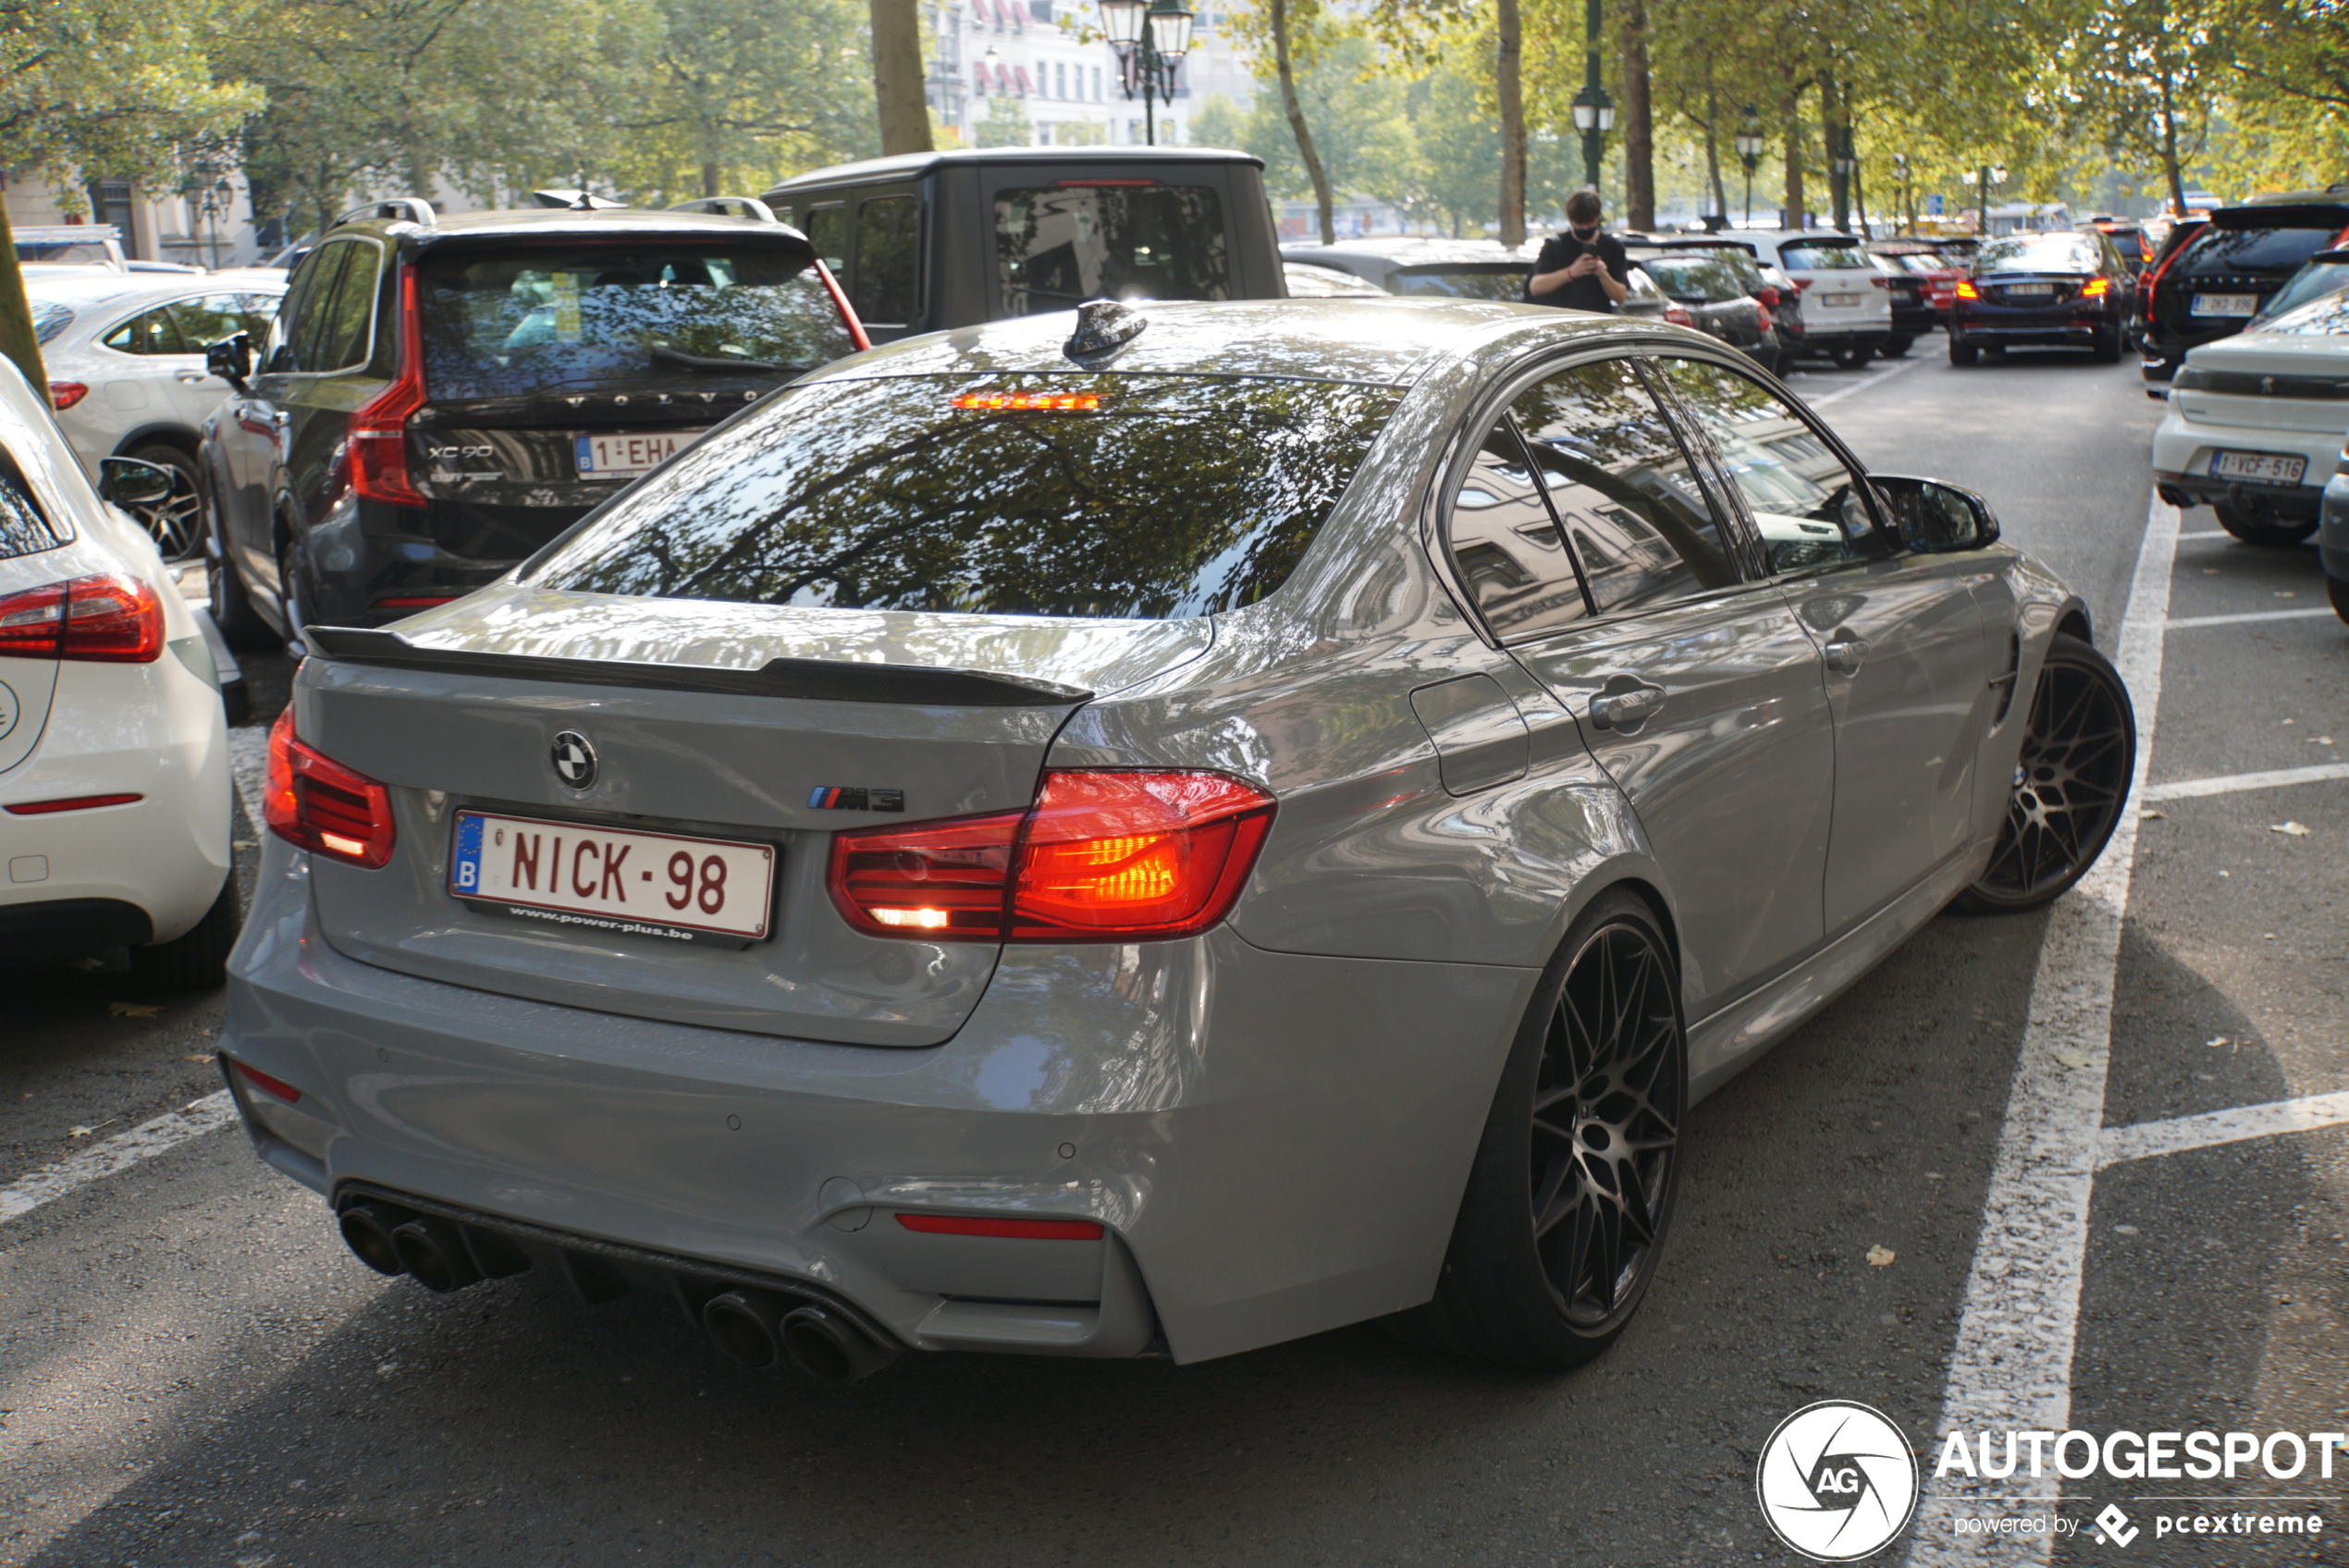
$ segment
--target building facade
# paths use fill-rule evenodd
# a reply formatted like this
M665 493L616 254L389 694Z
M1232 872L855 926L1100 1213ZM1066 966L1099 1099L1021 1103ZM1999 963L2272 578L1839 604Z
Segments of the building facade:
M942 0L928 12L932 48L928 87L930 108L963 145L1135 145L1144 143L1153 121L1158 145L1189 145L1189 118L1211 96L1225 96L1245 113L1255 89L1251 57L1230 29L1230 12L1211 6L1199 9L1188 53L1178 68L1173 102L1146 106L1123 90L1118 56L1103 37L1097 6L1057 0Z

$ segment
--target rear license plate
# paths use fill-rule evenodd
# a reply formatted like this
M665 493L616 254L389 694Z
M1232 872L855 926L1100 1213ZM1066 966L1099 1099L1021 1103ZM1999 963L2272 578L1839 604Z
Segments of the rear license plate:
M1827 293L1820 296L1820 302L1825 306L1832 308L1855 307L1860 303L1861 296L1856 293Z
M2014 285L2006 287L2000 290L2001 296L2011 299L2051 299L2056 291L2052 284L2041 283Z
M2306 457L2245 452L2220 451L2212 457L2208 472L2211 476L2263 483L2295 485L2301 483L2306 465Z
M460 811L455 819L449 890L454 897L502 905L520 914L581 927L683 939L760 940L768 935L776 852L770 845L607 829L589 825Z
M2192 297L2190 313L2196 316L2250 316L2257 309L2258 298L2256 294L2196 294Z
M700 429L648 433L583 435L575 437L575 459L578 476L583 479L628 478L643 475L706 433Z

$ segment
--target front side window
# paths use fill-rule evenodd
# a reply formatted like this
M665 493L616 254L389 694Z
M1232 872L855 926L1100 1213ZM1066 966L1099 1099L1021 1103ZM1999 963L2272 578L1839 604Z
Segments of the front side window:
M557 251L542 247L426 256L417 270L427 382L436 399L521 396L578 386L686 381L714 374L797 374L854 351L844 321L805 254L793 247L650 243Z
M1587 606L1575 568L1533 472L1531 461L1512 423L1504 419L1488 433L1456 498L1449 517L1448 542L1457 570L1494 636L1506 642L1543 632L1584 618Z
M1641 608L1737 582L1734 561L1687 454L1629 361L1612 360L1581 365L1551 376L1519 397L1511 408L1546 491L1580 561L1596 610L1603 615Z
M993 199L997 269L1006 315L1019 315L1068 310L1088 300L1100 298L1216 301L1233 297L1229 246L1220 193L1211 187L1104 182L1004 190Z
M179 354L189 351L167 311L159 307L124 322L106 334L102 340L104 347L122 352L140 355Z
M859 207L855 307L860 318L867 324L904 325L916 315L919 212L918 201L910 195L865 200Z
M208 346L243 331L257 336L266 328L266 315L253 311L252 297L238 295L215 295L175 302L168 308L190 353L201 352Z
M1397 402L1395 390L1318 382L1167 376L907 377L830 381L789 389L638 484L525 572L526 582L579 592L806 606L1163 619L1211 614L1262 599L1288 578Z
M1731 369L1706 361L1661 358L1656 365L1691 410L1715 447L1764 540L1773 570L1782 573L1816 569L1882 553L1862 490L1863 482L1790 405L1759 383Z

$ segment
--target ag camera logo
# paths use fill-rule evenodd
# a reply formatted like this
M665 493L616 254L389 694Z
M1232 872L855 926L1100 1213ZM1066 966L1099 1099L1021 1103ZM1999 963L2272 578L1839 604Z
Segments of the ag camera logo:
M1919 1499L1919 1473L1908 1440L1889 1419L1871 1407L1849 1402L1825 1401L1802 1408L1778 1425L1764 1447L1757 1471L1757 1495L1765 1520L1786 1546L1814 1562L1853 1562L1881 1550L1904 1532Z

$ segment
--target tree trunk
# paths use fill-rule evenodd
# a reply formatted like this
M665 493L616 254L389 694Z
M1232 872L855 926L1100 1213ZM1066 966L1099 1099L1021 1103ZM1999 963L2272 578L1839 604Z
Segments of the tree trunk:
M4 198L0 198L0 349L23 374L37 395L47 397L47 380Z
M1781 101L1784 129L1784 210L1782 215L1782 227L1796 228L1805 227L1805 196L1802 160L1804 155L1799 90L1789 93Z
M1704 58L1703 71L1705 96L1704 149L1708 182L1714 200L1716 213L1727 226L1728 215L1717 145L1718 105L1709 53Z
M1274 51L1276 72L1283 107L1314 193L1321 242L1333 245L1335 240L1333 196L1324 169L1316 152L1297 89L1289 31L1287 0L1271 0L1269 14Z
M1829 180L1833 227L1838 230L1848 230L1850 224L1848 179L1839 167L1845 108L1831 74L1823 73L1820 80L1821 127Z
M868 0L875 88L882 154L886 155L933 151L922 60L917 0Z
M2157 75L2161 103L2161 146L2164 172L2170 191L2173 215L2183 217L2186 212L2177 132L2172 79L2165 60L2160 63Z
M1621 73L1623 95L1625 209L1630 227L1642 232L1654 228L1655 219L1652 96L1646 29L1645 0L1621 0Z
M1497 0L1495 10L1495 83L1502 141L1498 214L1501 244L1510 247L1521 245L1526 238L1526 199L1527 147L1521 81L1522 32L1519 0Z

